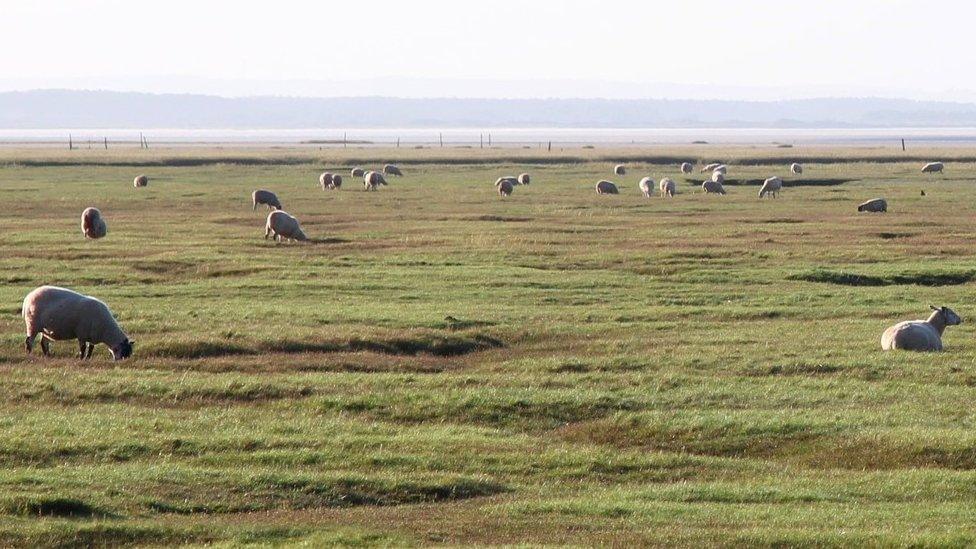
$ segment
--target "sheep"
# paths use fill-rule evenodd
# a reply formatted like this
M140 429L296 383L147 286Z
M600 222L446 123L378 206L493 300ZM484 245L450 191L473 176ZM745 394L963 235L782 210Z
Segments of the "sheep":
M606 194L620 194L615 184L609 181L601 180L596 184L595 188L597 193L601 195Z
M685 162L680 165L680 172L684 174L688 174L692 173L693 168L692 164L688 162Z
M883 198L878 198L869 200L861 204L857 207L858 212L887 212L887 201Z
M650 198L653 188L653 180L649 177L644 177L639 181L638 186L644 197Z
M356 178L360 178L364 176L366 172L363 168L356 167L351 170L351 177Z
M707 180L702 183L702 188L705 193L715 193L725 195L726 193L722 182L710 180Z
M503 182L507 181L509 183L513 186L519 185L517 178L514 176L502 176L497 179L494 186L500 186Z
M941 162L932 162L924 165L922 169L922 173L933 173L937 172L942 174L944 169L944 164Z
M721 184L724 184L725 178L725 174L721 172L717 171L714 171L711 176L711 181Z
M267 217L265 239L270 236L275 240L279 242L285 239L300 241L304 241L308 240L297 219L281 210L274 210Z
M798 163L792 163L790 167L790 170L793 174L797 175L801 175L803 173L803 169L801 165Z
M767 195L774 197L778 197L778 192L782 189L783 181L779 176L774 176L765 180L759 192L759 197L762 198Z
M498 190L499 196L506 197L511 195L514 189L513 179L504 178L500 178L495 184Z
M44 356L50 356L50 342L72 339L77 339L79 343L79 359L90 359L95 345L102 343L108 346L114 360L121 360L131 356L133 349L133 343L119 326L110 309L100 300L63 288L52 286L41 286L30 292L24 299L21 311L26 325L27 336L24 344L27 354L31 354L36 336L41 334L41 348Z
M363 177L364 183L364 189L367 191L376 191L380 185L389 185L381 173L372 171L370 171L365 173Z
M943 347L941 338L947 326L958 325L962 323L961 318L949 308L930 306L933 312L927 320L904 321L888 328L883 333L881 339L882 350L937 351L942 351Z
M343 181L342 176L338 174L333 174L330 189L337 190L341 188Z
M89 207L84 210L81 217L82 221L81 225L84 236L88 239L98 239L106 236L107 230L107 225L99 210L94 207Z
M727 175L727 166L723 164L718 166L717 166L713 169L713 173L720 173L723 175Z
M266 205L271 210L281 210L282 206L277 196L273 192L263 189L259 189L252 192L252 211L255 210L258 204Z
M148 186L149 180L146 175L138 175L133 179L133 184L135 188L144 187Z
M387 175L394 176L403 176L403 174L399 167L395 165L391 164L386 164L383 168L383 173Z
M531 181L530 175L527 173L521 173L517 178L517 183L520 185L529 185Z
M665 177L660 180L659 187L662 197L673 197L676 191L676 184L671 178Z
M330 172L325 172L320 175L319 180L322 190L332 189L334 175Z
M700 171L700 173L703 173L714 170L723 164L720 163L712 163L705 165Z
M622 165L616 165L613 169L613 173L616 175L625 175L626 173L626 168L625 166L621 164Z

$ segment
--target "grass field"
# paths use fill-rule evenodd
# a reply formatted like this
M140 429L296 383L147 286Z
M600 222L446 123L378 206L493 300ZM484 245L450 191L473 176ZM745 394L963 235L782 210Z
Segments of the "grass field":
M976 347L972 321L949 329L942 354L882 353L880 333L896 321L927 316L928 304L951 306L967 321L976 320L976 150L941 151L946 175L919 174L923 157L892 150L696 149L639 151L377 151L182 151L117 152L0 150L0 335L0 545L342 544L359 545L575 544L584 545L976 545ZM114 364L102 345L88 363L77 361L75 342L56 343L54 359L24 356L20 301L41 283L66 286L104 299L135 343L134 358ZM670 156L730 161L729 179L750 180L781 174L792 184L775 200L757 200L755 185L729 185L727 197L707 196L682 177L674 200L642 199L635 183L644 175L675 175ZM262 238L267 210L251 211L249 194L254 188L272 188L314 241L278 245ZM399 160L407 176L372 194L350 179L339 193L318 190L320 171ZM85 242L79 228L81 210L99 206L108 222L108 238ZM492 185L497 176L530 171L534 182L501 201ZM856 214L859 201L886 196L889 214ZM592 184L603 177L619 183L621 196L596 196ZM803 177L787 177L784 157L807 159ZM628 176L610 177L617 158L631 159ZM149 188L132 188L137 173L150 175Z

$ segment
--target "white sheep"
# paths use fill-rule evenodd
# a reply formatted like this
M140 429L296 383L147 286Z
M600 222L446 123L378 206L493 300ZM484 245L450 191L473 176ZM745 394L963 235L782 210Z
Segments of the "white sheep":
M383 173L387 175L394 176L403 176L402 172L398 166L391 164L386 164L383 168Z
M793 174L800 175L803 173L803 169L801 165L798 163L792 163L790 167L790 170Z
M713 173L720 173L723 175L727 175L727 166L723 164L717 166L713 169Z
M929 306L934 311L926 321L919 320L902 322L888 328L883 333L881 339L882 350L937 351L942 351L943 347L941 338L947 326L962 324L961 318L953 311L946 307L940 307Z
M680 172L684 174L688 174L692 173L693 169L693 168L692 164L688 162L685 162L680 165Z
M307 237L303 231L297 219L281 210L275 210L270 213L267 219L265 238L266 239L270 236L275 240L279 242L285 239L300 241L306 241Z
M499 196L506 197L511 195L514 189L514 184L512 179L506 178L499 178L495 184L498 190Z
M726 192L722 183L722 182L710 180L705 180L702 185L702 188L705 193L712 193L724 195L726 194Z
M146 175L139 175L134 178L133 183L136 188L148 186L149 180Z
M252 192L252 211L255 210L258 204L266 205L270 210L281 210L282 206L277 196L273 192L263 189L259 189Z
M644 177L639 181L638 186L644 197L648 198L651 196L654 184L653 180L649 177Z
M717 170L712 173L711 177L711 181L721 184L724 184L725 178L725 174Z
M363 177L364 183L364 189L368 191L376 191L380 185L389 185L381 173L372 171L370 171L365 173Z
M671 178L665 177L660 180L659 184L659 188L662 197L674 197L676 190L676 183Z
M778 197L778 194L783 186L783 180L776 175L765 180L759 192L759 197L762 198L767 195L774 197Z
M720 163L710 163L701 168L700 173L703 173L714 170L723 164Z
M520 185L529 185L531 181L530 175L527 173L521 173L517 178L517 183Z
M932 162L924 165L922 169L922 173L933 173L937 172L942 174L944 169L944 164L941 162Z
M24 299L21 311L26 325L25 349L28 354L32 352L35 339L40 333L43 356L50 356L50 341L59 341L77 339L79 343L79 358L86 359L90 358L95 345L103 343L108 346L114 359L119 360L127 358L132 354L133 344L119 326L109 308L100 300L63 288L52 286L41 286L30 292Z
M363 168L356 167L351 170L351 177L356 178L360 178L364 176L366 172Z
M609 181L602 180L597 183L595 187L597 193L601 195L606 194L620 194L615 184Z
M621 164L622 165L616 165L613 170L614 175L625 175L626 173L626 168L625 166Z
M99 209L90 206L83 211L81 219L81 225L84 236L89 239L98 239L106 236L107 232L107 225Z
M883 198L878 198L870 200L863 203L858 206L858 212L887 212L887 201Z

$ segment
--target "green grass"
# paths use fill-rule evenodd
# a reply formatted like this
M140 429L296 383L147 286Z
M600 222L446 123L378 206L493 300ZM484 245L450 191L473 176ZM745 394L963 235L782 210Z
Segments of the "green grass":
M890 150L789 150L805 162L803 177L789 176L782 149L680 147L673 151L460 151L170 150L122 152L0 151L0 335L0 545L479 545L504 544L813 546L854 545L968 546L976 543L976 332L974 328L976 200L972 151L945 151L946 175L922 176L918 159ZM55 359L24 356L20 300L41 283L70 287L106 300L136 344L133 359L115 364L101 346L91 362L78 362L75 342L55 343ZM885 326L926 315L929 304L952 306L967 322L946 332L943 354L882 353L879 340ZM643 176L673 176L675 158L721 159L730 163L728 196L701 195L699 174L681 178L675 199L642 199L635 183ZM280 245L262 239L266 210L250 210L250 191L272 188L313 241ZM341 192L320 191L319 172L399 160L407 175L374 194L349 179ZM110 230L103 241L83 240L79 213L92 204L102 210ZM530 171L534 183L502 201L492 185L499 175ZM778 199L758 200L755 183L779 174L790 183ZM857 214L856 204L881 195L889 201L888 214ZM606 177L619 183L620 196L597 196L592 184ZM627 177L609 177L615 159L632 159ZM151 176L149 188L131 188L137 172Z

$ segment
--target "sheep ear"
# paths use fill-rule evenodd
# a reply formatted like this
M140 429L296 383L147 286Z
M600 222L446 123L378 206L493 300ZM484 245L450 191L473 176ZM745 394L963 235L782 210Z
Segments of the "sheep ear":
M941 308L931 305L930 304L930 309L934 311L939 311L940 309Z

